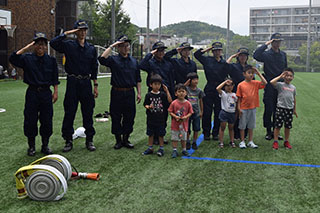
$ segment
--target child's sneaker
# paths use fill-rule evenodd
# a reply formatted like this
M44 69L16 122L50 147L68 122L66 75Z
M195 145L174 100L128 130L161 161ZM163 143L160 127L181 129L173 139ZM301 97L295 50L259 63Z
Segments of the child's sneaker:
M176 158L178 155L178 154L177 150L173 150L172 154L172 158Z
M246 145L249 147L254 148L258 148L258 145L254 144L253 141L251 141Z
M239 148L244 149L246 148L246 145L244 141L241 141L239 144Z
M182 152L183 157L184 156L190 157L188 156L190 156L188 151L184 150Z
M160 157L162 157L164 154L164 150L162 149L160 149L157 151L157 155Z
M274 143L273 141L273 146L271 147L275 150L278 150L279 146L277 141L275 141Z
M143 152L142 155L148 155L153 154L153 149L149 148Z
M285 141L284 143L284 147L288 149L292 149L292 147L289 142L290 141Z
M224 148L224 146L223 142L219 142L219 148Z
M236 148L236 146L234 142L230 142L229 144L232 148Z
M191 149L191 145L189 139L186 144L186 149L189 150Z
M197 143L195 142L192 143L192 148L193 150L197 150L198 148Z

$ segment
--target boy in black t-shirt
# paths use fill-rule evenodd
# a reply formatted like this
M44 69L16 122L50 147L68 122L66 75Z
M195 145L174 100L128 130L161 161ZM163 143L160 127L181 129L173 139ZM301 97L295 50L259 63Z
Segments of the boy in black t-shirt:
M162 84L162 79L160 75L156 74L150 77L150 87L153 89L145 95L144 106L147 110L146 109L147 119L147 129L146 133L149 137L148 142L148 149L141 154L146 155L153 154L153 145L154 135L159 135L159 141L160 147L158 151L157 150L157 155L160 157L164 155L164 147L163 149L164 141L164 137L166 133L165 126L166 119L164 113L167 108L172 101L172 99L168 89L164 84ZM163 90L164 91L159 91L162 85Z

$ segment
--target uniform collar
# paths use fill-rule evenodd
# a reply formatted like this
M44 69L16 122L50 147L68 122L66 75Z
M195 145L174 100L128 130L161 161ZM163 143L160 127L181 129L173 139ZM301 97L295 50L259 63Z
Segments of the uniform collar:
M123 57L119 52L118 55L121 59L129 59L131 55L129 53L127 57Z
M76 43L82 48L87 48L89 45L86 39L84 42L84 46L82 47L79 42L77 38L76 40Z

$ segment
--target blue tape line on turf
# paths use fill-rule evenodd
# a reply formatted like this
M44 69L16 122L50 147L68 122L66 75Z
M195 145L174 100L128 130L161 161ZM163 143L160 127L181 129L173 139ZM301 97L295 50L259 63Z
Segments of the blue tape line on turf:
M188 159L202 160L217 161L227 162L240 163L257 164L277 165L284 166L288 166L305 167L309 167L320 168L320 165L304 164L292 164L288 163L274 162L254 161L241 160L223 159L216 158L200 157L185 157L185 156L181 158Z

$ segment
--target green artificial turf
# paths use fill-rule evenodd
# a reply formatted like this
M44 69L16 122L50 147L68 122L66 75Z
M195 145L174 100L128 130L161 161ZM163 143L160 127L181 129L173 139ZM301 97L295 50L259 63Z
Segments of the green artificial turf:
M18 200L15 185L14 172L20 168L43 156L40 152L41 142L37 136L37 153L35 157L26 156L27 144L23 131L23 114L25 90L27 86L20 81L9 81L0 83L0 108L6 108L6 112L0 114L0 141L1 145L0 158L1 165L0 192L1 202L0 212L319 212L320 205L319 196L320 187L319 182L320 168L312 168L224 162L177 158L171 159L171 145L165 145L165 156L160 158L155 155L149 156L140 155L147 147L145 112L141 102L137 107L137 111L133 133L130 139L135 145L134 151L126 149L116 150L112 149L115 141L110 129L111 122L94 124L97 133L94 139L97 150L93 153L85 149L85 139L76 139L72 152L62 153L64 142L61 136L61 130L63 115L63 101L65 89L65 80L61 80L58 102L54 106L54 132L50 141L50 146L56 154L64 155L80 172L98 172L101 176L100 181L84 180L72 180L68 182L68 191L61 201L53 202L38 202L30 199ZM265 132L262 126L263 103L257 111L257 127L254 132L254 142L259 145L259 149L243 149L226 147L220 150L216 141L204 141L192 156L215 158L320 165L319 122L320 96L318 90L319 73L296 73L293 83L297 88L297 112L300 118L294 119L291 137L292 150L284 149L281 141L279 151L272 150L272 142L264 140ZM96 100L95 114L109 110L110 78L99 79L99 96ZM74 124L74 128L82 126L80 107ZM200 72L199 88L203 88L205 83L204 72ZM143 98L146 92L145 82L146 74L142 74ZM227 132L225 132L225 144L228 143ZM170 133L165 137L170 139ZM261 90L260 98L261 104L262 94Z

